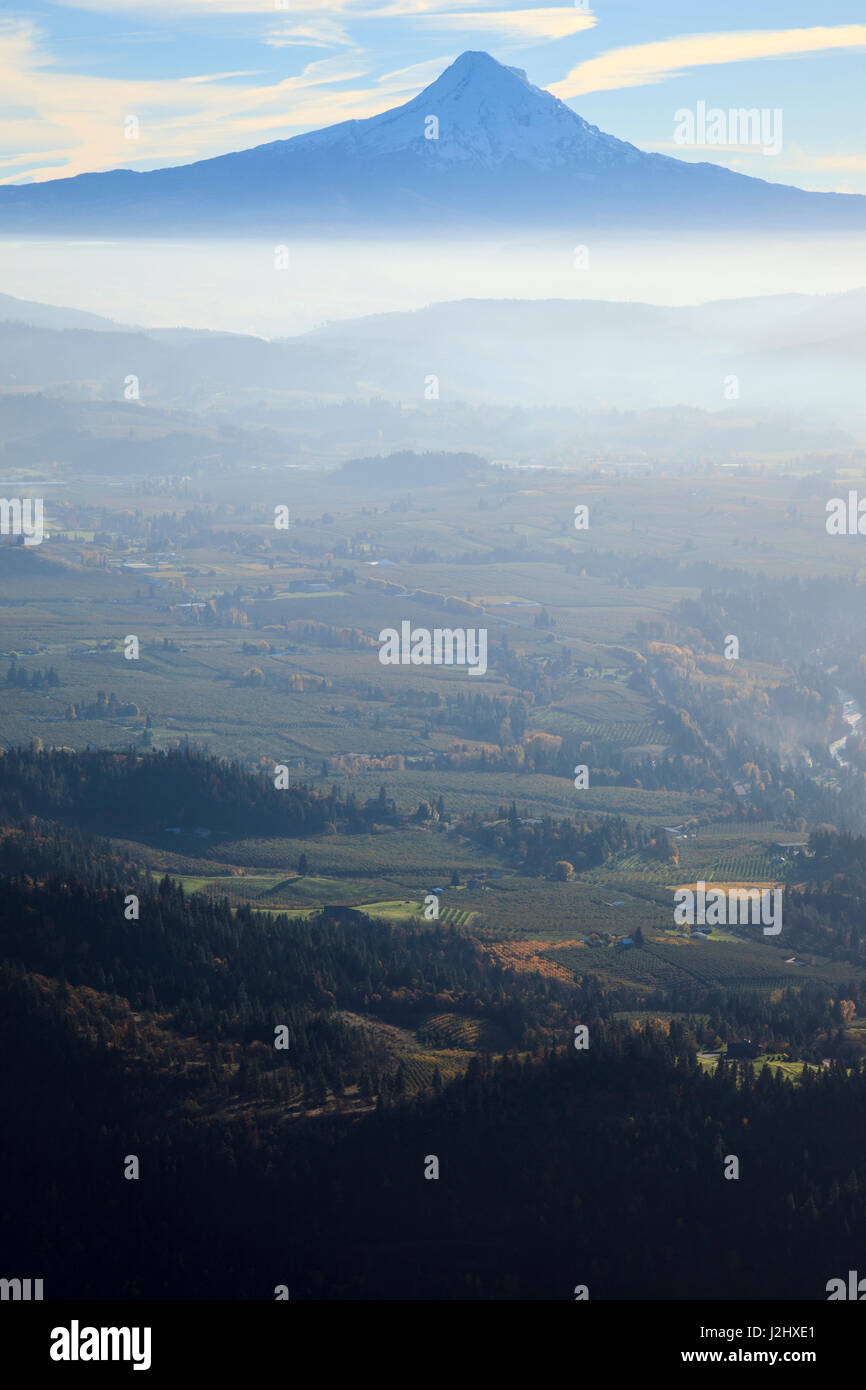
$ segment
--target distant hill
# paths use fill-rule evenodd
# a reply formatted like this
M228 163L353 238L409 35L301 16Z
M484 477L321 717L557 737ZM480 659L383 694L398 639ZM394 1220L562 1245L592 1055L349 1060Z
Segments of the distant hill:
M71 329L82 329L108 331L123 331L122 326L109 319L85 311L42 304L34 301L23 300L4 294L0 294L0 322L12 322L56 330Z
M0 188L0 234L94 232L143 237L192 232L202 236L356 232L360 227L394 234L402 228L458 232L514 226L542 228L582 226L733 229L866 228L866 196L810 192L742 175L710 163L690 163L640 149L599 130L550 93L531 84L522 70L504 66L484 52L465 52L415 98L391 111L190 164L146 172L118 170Z
M340 472L351 480L370 482L386 486L431 486L456 482L487 468L487 461L478 455L463 453L448 453L428 452L419 455L411 451L401 451L385 456L352 459L344 463Z
M199 407L216 393L252 401L290 392L294 400L383 400L433 409L465 402L496 406L587 411L669 409L685 406L718 412L733 405L750 411L819 412L822 420L848 430L866 426L862 381L866 360L866 289L825 296L783 295L678 307L596 300L463 300L340 322L291 338L270 341L245 335L117 328L111 332L80 328L54 329L0 320L0 392L25 390L91 396L122 403L127 371L139 376L142 403ZM427 402L425 391L431 372L438 378L439 402Z

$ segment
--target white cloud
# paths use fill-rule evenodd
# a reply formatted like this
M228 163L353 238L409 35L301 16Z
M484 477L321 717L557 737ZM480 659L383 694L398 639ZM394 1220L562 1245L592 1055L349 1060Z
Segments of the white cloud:
M37 181L110 168L160 164L204 158L247 143L249 135L271 140L339 121L373 115L415 91L411 82L398 79L374 87L341 86L367 76L357 60L336 55L307 65L300 74L267 84L239 81L238 74L194 74L182 79L127 79L64 71L59 60L42 47L41 37L31 23L0 23L0 88L4 109L0 114L0 159L10 179L30 178ZM124 125L131 114L141 123L139 139L126 139Z
M269 31L264 41L268 45L274 47L304 46L313 47L336 47L341 46L354 47L354 41L349 35L343 25L332 19L326 18L301 20L297 19Z
M684 146L673 141L642 142L642 148L652 151L670 153L679 160L686 162L704 162L708 157L715 163L724 163L727 167L740 169L762 178L772 177L774 181L796 184L800 188L823 192L866 193L866 182L863 178L845 179L845 175L866 176L866 155L853 153L841 154L817 154L795 146L786 146L784 154L772 160L771 170L760 148L745 149L741 146L708 145L700 146Z
M288 12L295 13L313 13L324 8L319 0L291 0L290 4L279 4L274 0L147 0L146 8L150 12L166 12L169 16L181 13L194 16L211 17L218 15L284 15ZM142 7L141 0L54 0L64 8L81 9L106 13L141 13ZM350 0L327 0L327 9L331 12L340 11L348 7Z
M275 15L279 17L303 15L329 16L354 14L363 18L418 15L427 12L458 8L467 0L387 0L384 5L371 8L368 0L311 0L289 0L285 5L273 0L147 0L146 7L149 14L161 13L171 17L180 14L209 18L219 15ZM141 13L143 0L54 0L64 7L113 14ZM482 7L486 0L476 0ZM493 5L497 0L488 0Z
M808 155L798 155L796 167L809 170L822 171L866 172L866 155L854 154Z
M586 9L553 7L485 12L480 11L423 15L423 22L438 28L495 34L514 39L536 40L541 39L560 39L594 27L598 20Z
M615 49L577 65L561 82L551 85L550 92L564 100L593 92L659 83L692 67L790 56L828 50L866 46L866 25L854 24L832 27L820 26L807 29L710 33L675 37L651 43Z
M246 77L258 75L255 70L239 70L212 74L208 74L186 77L178 80L193 84L220 81L240 77Z
M428 59L382 75L376 81L381 84L389 84L398 83L403 89L422 88L433 82L456 58L458 54L453 54L440 58Z

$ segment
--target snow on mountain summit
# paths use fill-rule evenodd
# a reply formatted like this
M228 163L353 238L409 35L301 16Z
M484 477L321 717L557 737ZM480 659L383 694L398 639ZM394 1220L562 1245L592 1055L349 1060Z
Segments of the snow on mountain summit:
M461 55L416 97L399 107L367 119L344 122L326 129L294 138L293 144L308 149L339 145L343 151L361 159L410 151L443 162L475 162L491 169L512 159L544 170L575 163L602 165L640 155L633 146L595 129L552 94L529 83L525 71L500 64L487 53L470 51ZM435 117L439 129L435 140L426 135L428 117Z
M776 232L811 227L866 228L866 197L813 193L750 177L710 163L693 163L646 151L597 129L549 92L531 84L523 70L503 65L483 51L463 53L414 99L377 115L183 165L148 171L118 170L0 188L0 234L261 235L315 230L321 236L365 229L384 235L438 231L459 235L505 228L619 228L766 229Z

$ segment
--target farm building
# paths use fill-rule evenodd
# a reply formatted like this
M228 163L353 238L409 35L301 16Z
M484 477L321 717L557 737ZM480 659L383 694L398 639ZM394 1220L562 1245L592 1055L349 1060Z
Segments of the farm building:
M758 1045L750 1040L744 1040L740 1042L729 1042L727 1048L726 1056L730 1059L755 1059L758 1055Z

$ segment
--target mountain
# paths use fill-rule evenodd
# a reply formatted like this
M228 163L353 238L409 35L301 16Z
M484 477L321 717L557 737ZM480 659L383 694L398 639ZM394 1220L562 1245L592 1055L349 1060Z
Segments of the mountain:
M440 401L589 409L641 409L688 404L711 410L726 408L725 382L736 376L741 407L820 412L823 417L862 431L866 423L861 384L866 354L866 289L825 296L779 295L675 307L599 300L466 300L438 303L417 311L388 313L335 323L284 342L299 356L292 375L308 389L413 402L422 400L428 373L436 375Z
M149 339L174 343L234 336L217 330L180 327L164 327L143 329L138 325L120 322L91 312L21 299L0 292L0 324L20 325L61 331L78 329L96 332L127 334L146 332Z
M502 65L484 52L465 52L414 99L393 110L196 163L148 172L121 170L0 188L0 234L66 234L254 236L399 232L465 233L513 227L547 229L584 226L780 230L866 227L866 197L809 192L741 175L708 163L694 164L643 151L597 129L548 92L532 85L523 71ZM431 138L430 116L438 122L437 138Z
M0 293L0 322L8 322L58 330L67 329L81 329L110 332L118 330L120 326L111 320L92 313L71 308L58 307L21 299Z
M134 363L145 405L196 410L219 395L221 404L270 400L387 401L428 410L425 395L429 375L437 376L441 408L463 402L502 407L640 410L688 405L714 411L730 408L725 383L737 377L741 409L810 412L845 429L866 430L862 383L866 352L866 289L827 296L783 295L676 307L596 300L462 300L339 322L291 338L269 341L251 336L128 328L109 332L67 328L59 330L0 320L0 392L44 391L69 397L121 402L128 364Z

